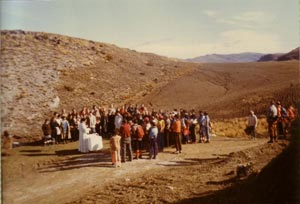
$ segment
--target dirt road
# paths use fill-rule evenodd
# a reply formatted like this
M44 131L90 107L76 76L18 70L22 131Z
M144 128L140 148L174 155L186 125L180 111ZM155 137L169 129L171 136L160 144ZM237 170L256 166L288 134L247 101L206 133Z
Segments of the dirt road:
M210 144L190 144L184 145L182 154L173 154L174 149L168 148L154 160L142 159L123 164L121 168L112 168L109 151L105 149L99 152L84 154L77 153L76 149L77 143L43 147L22 147L14 149L11 156L3 158L3 203L17 204L46 203L123 203L127 201L133 203L148 203L175 202L194 195L223 188L230 183L221 183L221 185L210 185L233 177L237 164L252 161L257 172L274 157L280 153L286 142L266 145L267 139L250 140L246 138L232 139L234 138L215 137Z

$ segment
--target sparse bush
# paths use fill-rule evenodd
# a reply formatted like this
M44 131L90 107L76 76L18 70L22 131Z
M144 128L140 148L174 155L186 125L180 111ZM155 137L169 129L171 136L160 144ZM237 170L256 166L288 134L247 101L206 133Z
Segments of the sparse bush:
M111 61L113 59L112 55L108 54L106 56L106 60Z
M72 87L66 85L65 84L64 89L70 92L74 91L75 89Z

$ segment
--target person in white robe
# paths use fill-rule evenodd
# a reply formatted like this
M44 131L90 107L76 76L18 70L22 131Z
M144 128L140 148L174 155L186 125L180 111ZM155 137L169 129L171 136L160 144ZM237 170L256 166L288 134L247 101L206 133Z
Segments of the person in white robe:
M87 153L88 152L87 135L89 132L90 131L86 124L86 120L87 119L83 118L82 117L81 122L79 126L79 146L78 150L83 153Z

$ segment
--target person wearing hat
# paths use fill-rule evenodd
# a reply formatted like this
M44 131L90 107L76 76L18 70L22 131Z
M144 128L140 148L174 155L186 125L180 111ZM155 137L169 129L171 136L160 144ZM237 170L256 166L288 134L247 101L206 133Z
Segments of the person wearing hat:
M256 137L256 130L258 119L257 121L257 116L255 115L253 109L252 111L251 109L250 114L248 118L248 127L247 127L249 135L251 135L252 139L255 139Z

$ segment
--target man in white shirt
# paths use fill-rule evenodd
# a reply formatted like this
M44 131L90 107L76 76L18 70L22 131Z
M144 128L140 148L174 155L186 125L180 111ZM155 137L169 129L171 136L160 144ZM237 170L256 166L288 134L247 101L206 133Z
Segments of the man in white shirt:
M256 130L255 132L257 125L257 116L253 113L255 112L251 110L250 113L249 117L248 118L248 125L249 135L253 136L252 137L252 139L255 139L256 137Z

